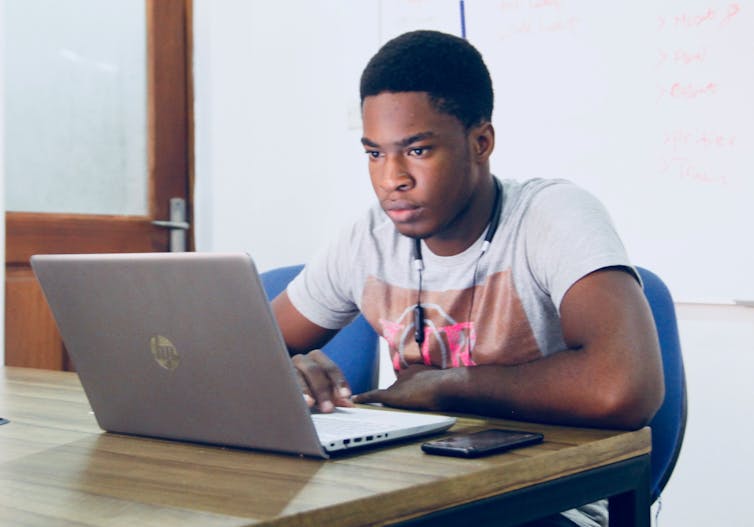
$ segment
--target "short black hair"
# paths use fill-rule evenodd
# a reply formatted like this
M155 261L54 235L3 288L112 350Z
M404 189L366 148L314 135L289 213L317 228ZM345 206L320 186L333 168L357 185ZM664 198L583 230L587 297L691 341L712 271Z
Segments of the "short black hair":
M481 55L470 43L458 37L437 31L421 30L403 34L387 42L371 59L362 73L360 84L360 94L362 106L366 97L386 92L427 92L435 109L459 119L466 129L485 121L491 121L493 106L493 92L491 78Z

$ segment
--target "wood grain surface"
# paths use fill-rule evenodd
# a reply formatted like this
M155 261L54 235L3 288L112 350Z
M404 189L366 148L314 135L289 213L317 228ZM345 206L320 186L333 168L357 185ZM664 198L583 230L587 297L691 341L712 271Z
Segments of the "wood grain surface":
M334 525L385 525L648 453L650 446L649 428L633 432L572 428L461 416L451 432L476 430L496 426L543 432L545 439L542 444L480 459L461 459L426 455L419 449L419 439L343 455L327 461L270 453L111 434L100 431L75 373L5 367L0 378L0 415L11 422L0 427L0 524L83 526L155 525L222 526L264 525L309 526Z

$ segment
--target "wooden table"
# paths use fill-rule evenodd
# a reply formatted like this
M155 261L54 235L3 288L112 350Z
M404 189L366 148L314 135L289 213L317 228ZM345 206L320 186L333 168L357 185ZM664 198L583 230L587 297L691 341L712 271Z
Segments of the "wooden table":
M462 416L452 430L463 432L498 425L542 432L546 440L539 445L476 460L423 455L416 440L323 461L299 457L102 433L98 428L75 373L5 367L0 370L0 415L11 422L0 427L0 524L75 526L137 525L228 526L262 525L289 526L355 526L395 524L425 525L512 525L604 497L610 497L611 525L649 525L649 429L630 432L560 427Z

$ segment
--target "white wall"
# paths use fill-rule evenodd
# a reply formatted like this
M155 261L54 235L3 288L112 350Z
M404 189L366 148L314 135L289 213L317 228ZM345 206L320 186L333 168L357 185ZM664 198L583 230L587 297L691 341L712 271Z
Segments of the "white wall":
M377 3L340 1L318 2L282 1L261 3L238 0L195 1L196 184L195 220L197 249L219 251L249 251L261 269L303 262L337 230L366 207L372 199L364 157L359 141L361 134L358 94L358 72L378 44L377 26L352 24L352 20L374 20Z
M198 250L242 250L251 252L261 269L304 261L373 200L359 140L358 79L364 64L385 39L404 30L420 27L441 29L459 34L455 22L457 1L434 1L430 10L425 2L322 0L317 2L284 0L262 4L235 0L195 0L196 166L197 181L195 222ZM689 387L689 419L685 445L675 473L666 490L659 524L663 527L694 525L746 525L749 513L744 489L748 489L748 467L754 466L754 453L750 444L754 391L749 388L749 376L754 370L754 310L741 307L679 304L679 320ZM497 155L502 157L506 144L500 144ZM400 17L392 8L402 6Z
M736 306L713 306L694 304L677 305L677 312L688 387L688 416L686 436L678 463L664 494L659 527L710 526L744 527L751 525L749 502L751 470L754 465L754 447L750 438L754 436L752 374L754 370L754 309Z

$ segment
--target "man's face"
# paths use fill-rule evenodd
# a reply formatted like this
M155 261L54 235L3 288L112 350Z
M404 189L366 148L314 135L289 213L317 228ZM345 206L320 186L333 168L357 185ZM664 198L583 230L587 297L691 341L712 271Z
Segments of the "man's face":
M481 171L477 156L471 156L475 146L475 132L466 130L458 118L438 111L431 105L428 95L423 92L386 93L364 98L363 106L363 145L368 156L371 182L380 203L401 234L442 244L449 242L453 245L474 240L458 240L476 227L467 225L473 220L468 213L480 188Z

